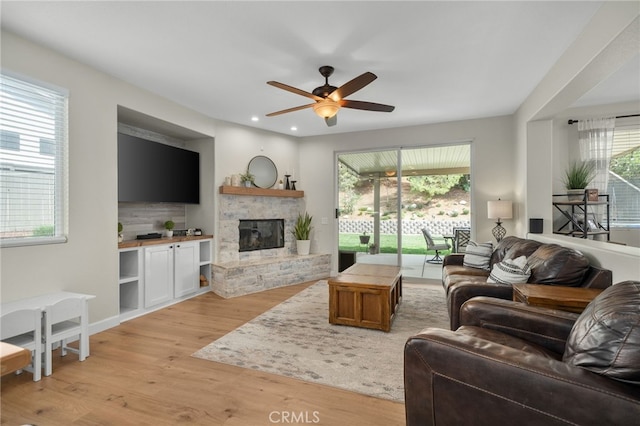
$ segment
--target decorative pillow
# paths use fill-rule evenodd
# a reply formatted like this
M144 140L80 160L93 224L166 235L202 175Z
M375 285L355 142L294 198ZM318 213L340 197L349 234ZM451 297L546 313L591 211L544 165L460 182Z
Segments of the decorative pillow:
M493 244L489 242L479 244L472 240L468 242L463 261L463 266L477 268L489 271L490 269L490 261L493 250Z
M583 368L606 377L636 385L640 385L640 281L627 281L612 285L594 299L586 308L575 323L568 338L563 360L569 364Z
M527 256L521 256L514 259L506 259L501 262L494 264L489 277L487 280L488 283L495 283L508 285L527 282L531 274L531 269L527 263Z

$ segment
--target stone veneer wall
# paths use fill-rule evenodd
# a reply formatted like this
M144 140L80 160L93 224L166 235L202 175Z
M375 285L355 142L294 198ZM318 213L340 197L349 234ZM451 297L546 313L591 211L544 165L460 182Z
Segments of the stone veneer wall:
M303 213L305 209L305 203L303 198L290 198L255 196L243 196L219 194L219 203L218 252L216 258L217 263L223 264L229 262L248 261L252 260L256 261L266 258L289 256L296 254L295 240L292 234L292 229L299 213ZM239 223L241 219L245 220L256 219L284 219L285 246L281 248L243 252L239 253Z
M327 277L330 273L330 254L312 254L308 256L300 256L296 254L295 239L291 231L299 213L305 212L305 203L303 198L298 198L234 195L220 194L218 206L219 211L218 244L217 261L212 266L212 291L223 297L233 297L279 287ZM244 252L239 252L239 223L240 219L284 219L285 246L282 248Z
M331 254L312 254L305 256L291 256L272 258L267 258L245 262L234 262L223 264L213 264L212 269L212 287L213 292L225 298L229 298L308 281L326 278L330 275Z

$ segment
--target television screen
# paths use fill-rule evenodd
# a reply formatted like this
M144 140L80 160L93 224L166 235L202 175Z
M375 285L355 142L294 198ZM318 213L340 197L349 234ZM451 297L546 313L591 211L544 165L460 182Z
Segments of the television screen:
M199 204L199 153L123 134L118 132L118 202L165 202L195 204Z

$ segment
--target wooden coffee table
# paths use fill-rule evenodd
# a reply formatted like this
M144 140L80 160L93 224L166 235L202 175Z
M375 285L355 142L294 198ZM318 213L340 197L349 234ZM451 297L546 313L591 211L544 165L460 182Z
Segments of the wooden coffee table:
M329 286L329 323L389 331L402 298L402 276L399 267L386 265L360 264L355 264L335 277L328 280Z
M529 305L555 309L577 313L581 313L584 309L603 289L599 289L559 286L528 284L513 284L513 300L525 303Z

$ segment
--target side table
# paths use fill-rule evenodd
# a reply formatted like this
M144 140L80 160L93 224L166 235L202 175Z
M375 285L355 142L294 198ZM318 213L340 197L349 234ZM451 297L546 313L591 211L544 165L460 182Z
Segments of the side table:
M532 284L513 284L513 300L531 305L577 313L581 313L584 309L603 289L599 289L559 286Z

